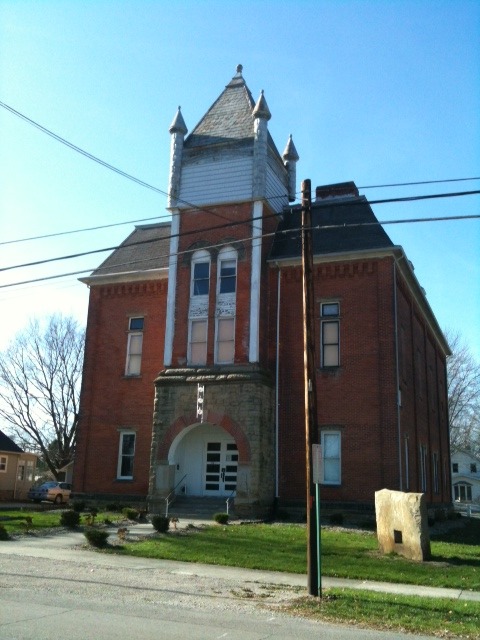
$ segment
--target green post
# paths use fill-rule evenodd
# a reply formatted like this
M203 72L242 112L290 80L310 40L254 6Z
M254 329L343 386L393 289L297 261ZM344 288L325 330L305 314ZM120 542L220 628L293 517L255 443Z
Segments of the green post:
M318 582L318 595L321 599L322 595L321 570L321 536L320 513L319 484L317 483L315 484L316 490L316 507L317 529L317 560L318 566L317 570Z

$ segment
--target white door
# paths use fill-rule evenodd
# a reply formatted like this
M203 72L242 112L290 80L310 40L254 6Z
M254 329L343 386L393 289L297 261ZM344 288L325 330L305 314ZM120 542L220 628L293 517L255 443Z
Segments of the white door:
M238 458L238 451L235 442L209 441L206 444L204 495L217 496L222 496L231 494L236 489Z

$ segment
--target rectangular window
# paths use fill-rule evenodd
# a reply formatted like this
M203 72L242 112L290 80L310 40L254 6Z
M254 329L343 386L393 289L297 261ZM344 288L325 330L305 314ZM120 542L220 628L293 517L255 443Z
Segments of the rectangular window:
M454 473L458 473L458 469L459 467L458 463L452 463L452 472Z
M235 338L235 318L219 318L217 321L217 341L216 362L221 364L232 363L234 362Z
M454 487L454 496L456 501L467 502L472 501L472 489L471 485L467 484L455 484Z
M321 303L321 367L335 367L339 366L339 347L340 328L339 313L339 303Z
M21 460L20 460L18 464L17 471L17 481L21 481L25 480L25 461Z
M136 434L131 431L124 431L120 433L119 452L117 471L117 479L133 479L134 456L135 450L135 442Z
M0 472L5 472L7 471L7 467L8 457L6 456L0 456Z
M196 296L199 295L208 295L209 291L210 264L207 260L207 262L198 262L194 263L193 268L193 272L192 295Z
M322 456L322 484L328 484L339 485L341 482L341 433L338 431L322 431L321 434Z
M427 449L425 445L420 445L420 488L421 492L426 492L427 488Z
M432 456L433 474L433 489L435 494L439 494L439 470L438 457L438 453L434 452Z
M141 372L141 366L143 343L143 338L144 318L142 317L129 318L129 331L127 345L127 358L125 375L130 376L138 376Z
M470 466L470 473L475 474L477 473L477 467L476 463L471 463Z
M220 275L219 292L220 294L229 293L234 293L236 290L236 260L222 260L220 263Z
M34 461L32 460L28 460L26 464L26 477L27 481L33 481L34 471Z
M190 353L189 364L196 365L205 365L207 360L207 319L202 319L200 320L192 320L190 326Z

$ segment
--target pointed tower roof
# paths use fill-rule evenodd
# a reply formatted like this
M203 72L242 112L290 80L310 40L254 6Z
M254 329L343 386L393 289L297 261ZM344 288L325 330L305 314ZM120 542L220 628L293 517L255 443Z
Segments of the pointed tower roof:
M219 144L237 142L252 138L254 133L254 124L252 113L255 103L242 75L243 66L238 64L236 73L224 90L186 139L184 149L190 149Z
M291 133L288 140L284 150L282 156L284 160L297 161L299 160L299 156L293 142L292 134Z
M180 133L184 135L188 132L186 125L181 112L181 107L179 106L175 116L169 128L169 133Z

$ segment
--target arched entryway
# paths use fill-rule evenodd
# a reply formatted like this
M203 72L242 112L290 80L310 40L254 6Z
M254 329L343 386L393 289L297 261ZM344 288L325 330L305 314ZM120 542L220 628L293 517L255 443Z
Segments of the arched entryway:
M172 443L168 456L169 465L175 467L175 487L180 483L187 495L196 496L210 496L214 497L229 496L236 490L239 455L236 442L230 433L213 424L205 423L189 426L179 433Z

